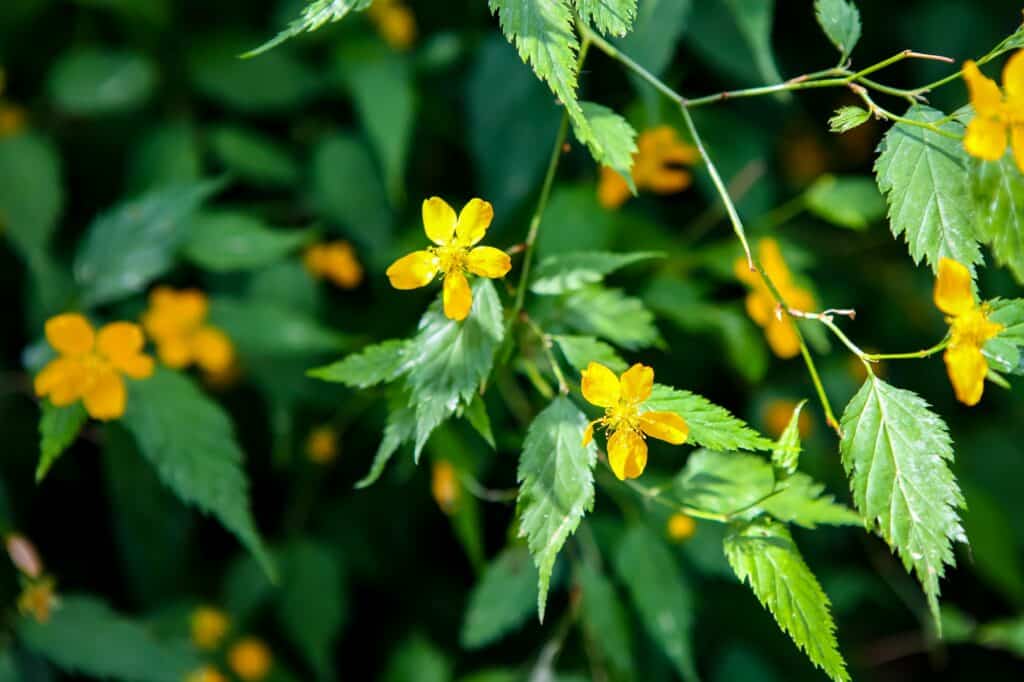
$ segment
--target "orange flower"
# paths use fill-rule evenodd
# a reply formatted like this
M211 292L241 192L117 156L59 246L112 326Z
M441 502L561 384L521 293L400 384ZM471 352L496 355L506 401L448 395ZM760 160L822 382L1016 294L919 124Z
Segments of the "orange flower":
M228 664L238 677L247 682L255 682L266 677L272 664L272 659L269 649L260 639L248 637L236 643L230 650L228 654Z
M204 323L208 312L208 303L205 294L195 289L177 291L161 285L152 291L149 298L149 307L142 317L142 322L149 335L154 339L160 359L168 367L180 369L196 363L209 375L218 376L226 374L234 361L234 350L230 340L221 330Z
M439 460L434 462L432 469L431 492L436 502L445 514L450 514L455 511L460 495L460 488L455 469L448 460Z
M358 286L363 278L363 269L351 245L345 241L337 241L329 243L313 245L305 252L304 263L307 270L315 277L324 277L344 289L352 289Z
M310 460L318 464L326 464L334 460L338 453L338 434L331 426L320 426L310 432L306 442L306 453Z
M697 150L679 139L676 131L672 126L664 125L642 132L637 139L637 151L633 157L632 177L637 188L649 190L659 194L672 194L686 189L692 182L691 174L679 166L693 164L699 157ZM598 189L598 200L606 209L618 208L630 198L631 192L625 179L614 170L602 165Z
M688 539L694 535L696 531L696 524L693 518L683 513L675 513L668 519L666 531L670 539L676 542L682 542Z
M378 32L393 49L406 51L415 42L417 31L415 17L410 9L398 0L375 0L367 11L369 19L375 26Z
M962 73L968 88L971 103L976 115L968 125L964 141L965 148L971 155L984 160L993 161L999 160L1005 152L1008 142L1012 149L1018 168L1024 173L1024 49L1014 54L1006 63L1003 73L1003 90L992 80L984 76L974 61L966 62Z
M588 423L583 436L583 445L592 442L594 426L599 424L610 434L607 445L609 462L614 473L621 480L640 477L646 465L648 450L644 437L649 436L677 445L686 442L689 430L684 418L672 412L639 411L642 405L651 395L654 375L652 368L636 363L617 378L609 368L592 361L582 373L581 389L584 398L592 404L605 409L605 416Z

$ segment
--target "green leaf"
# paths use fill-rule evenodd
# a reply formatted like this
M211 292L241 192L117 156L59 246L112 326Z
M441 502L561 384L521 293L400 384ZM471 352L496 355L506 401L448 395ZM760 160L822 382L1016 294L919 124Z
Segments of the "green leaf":
M236 299L221 297L211 300L209 319L211 323L225 332L243 356L258 357L317 354L337 351L347 343L346 336L324 326L313 316L283 306L250 299Z
M637 150L636 141L637 133L625 119L607 107L590 102L584 101L580 103L585 117L589 123L593 134L588 145L595 161L614 170L625 180L634 196L637 190L632 176L633 158Z
M750 523L732 528L725 539L724 548L729 562L739 579L748 583L761 604L770 611L780 627L809 658L833 680L840 682L850 679L843 658L839 652L828 598L801 556L786 527L778 522L762 518Z
M967 542L957 511L965 503L949 465L954 457L946 425L917 394L892 386L871 375L845 409L841 422L843 436L840 444L843 464L850 479L854 502L867 521L899 555L908 571L913 569L924 589L932 613L938 625L939 580L944 574L945 565L956 565L951 542Z
M600 337L629 350L635 350L660 344L661 338L654 324L654 316L639 299L627 296L621 290L592 285L573 292L565 298L565 312L567 323L581 333Z
M184 501L215 517L243 543L259 560L268 574L273 574L272 564L256 528L251 512L247 479L242 468L243 454L238 444L229 418L219 405L203 395L191 380L181 374L159 369L150 379L129 382L127 408L121 422L134 436L141 452L156 468L161 479Z
M685 30L691 7L691 0L642 0L639 4L634 28L632 32L618 43L624 52L654 75L660 76L668 66L676 49L679 39ZM646 82L634 76L634 84L644 83L643 87L649 87Z
M184 255L193 263L207 270L218 272L257 269L278 261L299 248L310 240L311 234L310 230L294 230L288 231L271 229L258 219L241 213L219 211L200 213L191 220L188 238L183 247Z
M577 13L583 20L594 25L603 34L621 37L628 33L636 17L637 11L637 0L575 0Z
M36 472L36 482L41 481L56 460L75 439L88 419L88 415L80 402L64 407L56 407L47 400L43 400L40 404L42 414L39 423L40 445L40 458Z
M489 564L481 578L470 593L460 636L461 645L468 649L476 649L488 645L522 626L534 610L537 599L538 573L525 546L517 545L505 549Z
M915 264L924 259L937 271L938 263L943 257L951 258L971 268L983 260L975 235L974 211L968 193L967 157L961 142L915 126L896 123L883 138L875 165L877 184L888 200L891 229L895 237L903 235ZM907 119L924 122L935 122L944 117L943 112L916 103L904 114ZM961 123L949 121L941 124L941 128L959 136L963 129Z
M615 566L621 581L626 586L635 607L646 630L667 656L680 676L685 680L698 680L692 641L695 618L695 601L688 582L680 571L676 561L664 541L645 526L637 524L631 527L622 539L615 557Z
M983 350L990 367L999 372L1018 374L1024 374L1024 363L1022 363L1021 350L1024 345L1024 299L996 299L989 302L990 310L989 319L1003 326L997 335L985 343Z
M593 469L596 462L596 447L592 444L582 445L582 435L587 423L585 415L566 397L560 396L551 402L534 420L529 427L518 469L517 479L519 483L518 507L521 511L519 535L526 538L539 573L538 614L543 619L549 582L558 553L568 538L573 533L586 512L592 510L594 498Z
M144 290L150 281L166 273L173 266L175 253L188 233L188 218L205 201L223 187L223 182L216 180L161 188L120 204L95 219L79 244L73 267L75 280L82 290L82 301L87 307L112 302Z
M0 193L0 234L9 239L26 260L32 254L45 250L61 213L63 201L60 156L49 140L32 132L0 138Z
M403 372L409 341L402 339L393 339L369 346L338 361L326 366L310 370L307 375L326 381L340 383L353 388L362 389L395 380Z
M818 22L829 39L841 53L841 62L846 62L861 36L861 22L859 12L855 4L850 0L815 0L815 9Z
M996 621L979 626L974 639L980 644L987 647L1007 651L1019 657L1024 657L1024 617L1019 616L1015 618Z
M209 142L211 150L226 170L258 186L273 187L290 187L300 179L300 168L287 150L281 146L272 138L253 131L238 127L219 127L209 134Z
M452 678L452 664L444 654L432 643L420 635L414 635L400 644L390 660L380 682L450 682Z
M601 282L605 276L628 265L645 260L664 257L663 252L642 252L620 253L593 251L580 251L549 256L540 262L532 278L531 291L541 294L559 294L579 289L591 284Z
M725 3L733 13L739 31L748 44L754 57L754 62L765 83L774 83L782 80L772 51L771 42L772 27L775 11L775 0L725 0Z
M971 196L974 207L975 225L979 239L988 244L1000 265L1010 269L1018 283L1024 283L1024 176L1018 168L1011 152L1007 152L999 161L993 162L971 159L969 163Z
M576 575L576 583L580 591L580 619L584 632L602 658L606 659L612 669L622 674L622 679L631 679L633 663L630 623L622 602L618 596L610 579L588 562L579 563Z
M1018 608L1024 604L1024 559L1019 552L1016 537L1017 528L1010 511L1003 508L998 497L989 492L986 488L963 481L964 496L969 502L963 513L963 524L966 532L971 541L970 553L972 560L968 564L981 579L1000 592ZM944 639L948 640L950 633L944 629Z
M133 146L126 176L126 185L130 196L163 186L181 185L198 181L202 175L202 162L197 133L192 124L186 120L181 120L157 125L145 133L140 142Z
M48 89L50 95L61 110L71 115L91 116L131 111L141 107L149 97L155 85L157 76L154 66L146 57L136 54L110 51L98 48L75 48L59 56L48 78Z
M117 614L98 598L84 595L66 595L61 597L60 607L53 611L48 622L42 625L31 618L23 617L17 623L18 638L28 647L67 673L130 682L179 682L200 666L200 661L188 647L161 642L142 624Z
M281 572L280 591L277 597L277 613L283 631L314 669L321 680L329 678L334 668L333 654L334 642L340 632L345 614L346 594L343 588L341 568L336 553L323 544L309 540L298 540L292 542L276 553Z
M775 61L771 46L772 27L775 11L775 0L707 0L694 3L694 10L688 31L688 39L692 47L712 65L730 77L746 83L757 83L774 84L782 80Z
M743 518L753 518L765 511L777 519L813 529L819 524L859 526L863 523L859 515L844 505L835 502L831 495L824 494L824 487L805 474L797 472L783 482L777 483L770 463L760 456L737 453L722 453L699 449L691 455L672 487L673 494L681 505L720 514L733 515L740 511Z
M806 404L807 400L802 400L795 408L789 422L773 448L771 460L773 470L777 479L782 480L792 476L797 470L801 448L799 421L802 409Z
M312 32L317 30L327 23L341 21L350 11L362 11L369 7L373 0L312 0L302 11L300 17L290 22L288 26L273 38L260 46L243 54L243 58L249 58L263 53L304 32Z
M712 403L699 395L686 391L678 390L656 383L651 396L643 405L647 411L667 411L676 413L685 419L690 429L688 443L699 445L715 450L771 450L774 444L749 427L746 423L730 414L727 410Z
M593 361L602 364L618 373L625 371L629 367L613 347L592 337L581 336L557 335L552 337L562 351L570 365L578 370L582 371Z
M807 209L817 216L837 226L857 230L863 230L884 217L886 210L885 201L873 180L868 177L823 175L806 191L805 198Z
M415 408L411 406L393 406L389 413L382 440L379 445L369 472L354 487L358 489L366 488L376 482L382 474L387 464L403 443L410 441L415 436L418 422Z
M856 106L843 106L836 110L835 114L829 119L829 126L831 132L839 134L844 133L856 128L870 120L871 114L866 110Z
M496 445L490 419L483 396L478 394L469 405L464 408L463 415L470 424L492 449L496 449Z

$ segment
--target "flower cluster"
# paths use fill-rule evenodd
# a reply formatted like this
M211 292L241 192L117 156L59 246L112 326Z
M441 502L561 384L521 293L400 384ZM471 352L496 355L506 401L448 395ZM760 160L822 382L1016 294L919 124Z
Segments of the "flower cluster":
M963 145L969 154L978 158L991 161L999 160L1005 152L1009 141L1018 168L1024 173L1024 49L1013 55L1006 63L1003 73L1003 90L992 80L983 75L976 63L971 61L966 62L963 72L975 116L968 125Z
M205 323L208 312L208 302L204 293L193 289L179 291L161 286L152 291L149 298L149 307L142 317L143 326L155 343L160 360L169 367L179 369L196 364L211 376L218 376L228 371L234 363L234 349L228 337L220 330Z
M632 178L637 188L651 191L660 194L672 194L686 189L692 182L691 174L679 166L694 164L699 157L697 149L679 139L676 130L670 126L664 125L642 132L637 139L637 151L633 157ZM603 165L598 186L598 201L606 208L618 208L628 200L631 194L627 181L613 169Z

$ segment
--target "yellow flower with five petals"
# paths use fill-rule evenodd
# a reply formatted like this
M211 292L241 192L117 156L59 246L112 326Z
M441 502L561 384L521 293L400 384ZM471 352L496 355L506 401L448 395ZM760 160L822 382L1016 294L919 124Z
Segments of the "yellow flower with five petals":
M1019 169L1024 173L1024 50L1020 50L1008 60L1003 70L1003 90L991 79L984 76L974 61L967 61L962 72L967 85L971 104L975 111L975 116L968 125L964 141L965 148L971 155L984 160L995 161L1002 157L1009 142Z
M947 322L950 326L950 340L944 354L947 371L957 399L964 404L971 406L976 405L982 397L985 379L988 373L988 363L982 352L985 342L998 334L1004 328L1000 324L990 321L988 305L977 303L973 295L971 274L967 267L951 259L942 258L934 288L934 301L937 308L948 315Z
M678 138L677 132L672 126L662 125L641 133L637 139L637 151L633 157L632 177L637 188L652 191L659 194L672 194L686 189L692 183L692 175L681 165L692 165L699 157L698 150ZM603 207L611 209L620 207L630 198L631 192L625 179L614 170L602 165L598 188L598 200Z
M154 288L149 297L149 307L142 316L142 322L147 332L154 340L160 360L170 368L180 369L196 363L211 377L224 377L234 363L234 350L231 341L223 331L205 323L208 312L208 302L205 294L195 289L175 290L165 286Z
M126 407L126 387L122 374L138 380L152 375L154 367L152 358L142 352L145 342L141 329L135 324L121 321L107 324L96 333L88 320L78 313L64 313L49 319L45 325L45 335L51 347L59 353L58 357L48 363L35 377L34 386L37 397L47 397L56 407L64 407L81 400L88 414L95 419L104 420L117 419L123 415Z
M583 436L583 446L592 442L594 426L601 425L609 434L607 448L609 462L614 473L621 480L638 478L646 466L648 451L645 435L677 445L684 443L690 431L684 419L675 413L656 411L641 412L642 405L651 396L654 376L653 368L637 363L617 377L608 367L592 361L583 372L581 386L583 397L592 404L605 409L605 416L588 423Z
M422 212L425 234L436 245L427 249L413 252L397 260L385 271L393 287L403 290L419 288L428 285L439 272L443 275L443 309L448 318L458 321L464 320L469 314L472 303L472 294L465 272L488 278L502 278L511 268L510 256L500 249L484 246L476 246L483 238L493 219L493 208L491 204L478 198L471 199L457 216L453 208L438 196L423 201Z

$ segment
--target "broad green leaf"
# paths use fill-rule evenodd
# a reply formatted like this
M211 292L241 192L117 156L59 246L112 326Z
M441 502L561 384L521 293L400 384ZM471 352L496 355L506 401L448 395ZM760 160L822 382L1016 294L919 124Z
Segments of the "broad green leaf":
M694 11L686 37L694 49L712 66L731 77L745 83L757 83L774 84L782 80L775 61L771 45L771 36L776 4L774 0L706 0L694 3Z
M462 646L468 649L475 649L485 646L522 626L533 612L537 601L538 573L525 546L517 545L505 549L489 564L481 578L470 593L464 617L460 638Z
M861 36L861 22L858 9L852 0L815 0L815 9L818 22L829 39L841 53L841 62L846 62Z
M691 7L691 0L639 0L634 30L618 42L619 47L635 61L656 76L660 76L668 66L675 52L679 39L685 30ZM645 83L644 87L648 87L644 81L634 77L634 83Z
M623 229L623 217L620 212L608 211L599 204L595 183L591 181L571 184L557 184L553 190L545 212L535 248L537 257L541 260L552 255L580 251L606 251L610 249L617 235ZM543 226L556 226L555 230Z
M581 333L600 337L628 350L635 350L660 344L661 338L654 324L653 314L645 308L641 300L626 295L620 290L591 285L570 293L565 300L565 313L568 324Z
M60 156L49 140L33 133L24 133L19 135L0 137L0 195L0 236L11 241L23 258L45 249L55 228L62 209L63 199Z
M996 299L989 302L991 311L988 319L1003 326L1001 331L984 345L983 352L991 368L999 372L1018 374L1024 374L1024 363L1022 363L1021 350L1024 345L1024 299Z
M1010 652L1019 657L1024 657L1024 617L1019 616L1015 618L996 621L979 626L975 635L975 640L981 645Z
M692 642L692 635L695 622L696 606L689 584L665 542L645 526L637 524L629 529L619 545L615 559L615 567L622 583L626 586L638 614L646 630L667 656L680 676L685 680L692 681L698 679Z
M352 388L363 389L379 384L393 381L403 372L409 341L402 339L393 339L369 346L338 361L326 366L310 370L308 375L325 381L341 383Z
M841 176L823 175L805 193L806 208L817 216L835 225L855 230L863 230L884 217L886 210L885 201L873 180L865 176Z
M841 422L843 436L840 444L843 464L849 478L855 504L867 521L899 555L906 569L913 569L924 589L932 613L938 625L939 580L943 577L946 565L955 565L952 542L968 542L957 514L965 502L949 465L954 457L947 426L916 393L894 387L871 375L845 409Z
M310 241L311 234L310 230L276 230L267 226L261 221L245 214L225 211L199 213L190 220L189 233L183 245L183 253L193 263L207 270L218 272L257 269L278 261Z
M315 31L327 23L339 21L352 11L362 11L369 7L373 0L311 0L302 11L300 17L290 22L288 26L269 41L241 56L248 58L261 54L302 33Z
M637 150L636 141L637 133L625 119L610 109L595 103L583 101L580 105L593 133L589 146L593 157L597 163L615 170L626 182L635 196L636 188L632 174L633 158Z
M948 257L972 268L983 260L976 240L974 211L969 194L968 160L961 142L915 126L896 124L888 132L881 143L875 169L878 186L887 197L892 234L896 237L903 235L915 264L925 259L935 272L942 257ZM905 114L906 118L923 122L935 122L945 117L942 112L916 103ZM941 124L941 128L958 136L962 134L963 126L953 120Z
M251 512L247 479L242 468L243 454L238 444L229 418L219 405L203 395L191 380L180 374L166 370L158 370L151 378L130 382L126 411L121 422L134 436L141 452L156 468L161 479L185 502L213 515L255 555L269 575L273 573L272 564L257 530Z
M732 12L740 33L747 42L753 55L756 67L765 83L774 83L782 80L777 67L771 45L772 26L775 12L775 0L725 0L725 4Z
M836 110L835 114L829 119L830 132L841 134L849 131L860 126L870 120L871 116L870 112L860 107L854 106L843 106Z
M223 578L220 603L236 622L243 623L248 621L265 606L270 604L275 594L275 586L251 555L240 555L229 564Z
M596 462L596 447L592 444L582 445L582 435L587 423L585 415L566 397L560 396L551 402L532 422L527 433L517 475L519 485L518 507L521 511L519 535L526 538L539 573L538 614L543 619L549 583L558 553L570 535L574 532L585 513L592 509L594 498L593 469Z
M645 411L668 411L681 415L686 421L690 430L688 442L715 450L731 451L736 450L770 450L774 447L772 442L760 435L741 420L735 417L726 410L691 392L678 390L656 383L651 396L644 404Z
M575 0L577 13L585 21L591 23L601 32L607 35L617 36L621 37L627 34L631 28L637 13L637 0Z
M401 445L412 440L416 434L417 424L416 409L411 406L398 406L392 405L388 417L382 439L379 445L369 472L354 486L358 489L366 488L376 482L382 474L388 462Z
M771 464L776 477L780 480L788 478L796 472L801 451L801 443L799 425L801 412L807 401L803 399L795 408L788 424L776 442L772 451Z
M642 252L624 253L579 251L549 256L540 262L533 276L531 290L540 294L559 294L582 288L589 284L601 282L606 275L636 262L665 256L660 252Z
M510 669L488 668L490 669L481 670L459 678L458 682L524 682L524 674L520 671Z
M414 635L399 644L389 662L380 682L450 682L452 678L452 663L438 647L421 635Z
M557 335L552 338L557 344L571 366L580 371L584 370L592 361L602 364L618 373L625 371L628 365L613 347L592 337L582 336Z
M189 647L159 641L144 625L114 612L98 598L84 595L66 595L61 597L60 608L54 609L48 622L42 625L31 618L23 617L17 622L17 635L22 643L67 673L128 682L179 682L201 665L200 661Z
M844 505L837 503L831 495L824 494L824 486L805 474L798 472L782 482L776 482L771 463L759 456L739 453L727 453L699 450L692 454L673 485L672 492L681 505L716 513L752 518L763 512L767 512L777 519L813 529L819 524L836 525L863 525L860 516Z
M753 522L733 527L725 539L724 548L730 564L740 580L749 584L761 604L770 611L780 627L809 658L833 680L840 682L850 679L843 659L838 650L829 600L817 580L804 561L784 524L767 519L759 519Z
M580 621L584 631L602 658L606 660L612 669L622 674L624 679L629 679L633 668L631 632L628 616L611 580L595 567L584 561L579 564L576 574L576 584L580 591Z
M1010 269L1019 284L1024 282L1024 176L1018 168L1012 153L1008 151L999 161L993 162L971 159L969 163L971 196L974 206L975 225L979 239L989 245L998 263Z
M226 170L231 172L240 178L259 186L274 187L290 187L300 179L300 168L287 150L270 137L250 130L238 127L220 127L209 134L209 142L211 150Z
M347 343L345 335L326 327L316 318L299 311L282 306L249 299L235 299L223 297L211 299L209 319L211 323L225 332L243 356L260 357L325 353L339 350Z
M154 88L157 76L154 66L146 57L136 54L110 51L99 48L74 48L58 57L48 78L48 89L58 108L69 114L87 116L100 115L135 110L143 105Z
M142 291L152 280L166 273L173 265L176 252L188 233L188 218L205 201L224 186L220 180L161 188L120 204L94 219L80 243L74 261L73 271L76 282L82 291L83 303L88 306L108 303Z
M64 407L56 407L48 400L44 400L40 403L41 415L39 423L40 445L40 458L36 471L36 482L41 481L55 461L75 439L88 419L88 415L80 402Z
M963 513L963 524L966 532L971 541L969 566L984 581L999 591L1019 608L1024 602L1024 559L1018 550L1015 523L1010 511L1003 508L999 499L986 488L963 481L964 494L968 504ZM944 630L944 638L948 639L949 632Z
M317 673L319 680L331 677L334 666L334 641L340 632L345 614L346 599L338 557L332 549L320 543L309 540L298 540L290 543L276 553L281 575L280 591L277 597L277 614L285 635L303 655Z
M197 132L192 124L186 120L159 124L145 133L140 142L133 146L126 174L126 186L131 196L164 186L189 184L200 180L202 176L202 162Z

